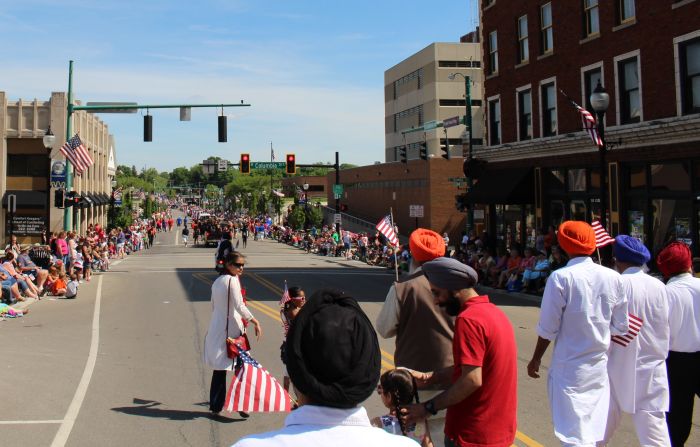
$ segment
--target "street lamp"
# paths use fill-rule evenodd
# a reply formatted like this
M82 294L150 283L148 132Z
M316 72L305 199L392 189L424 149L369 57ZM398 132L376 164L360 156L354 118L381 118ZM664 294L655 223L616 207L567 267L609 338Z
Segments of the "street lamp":
M43 137L43 146L47 149L48 163L47 175L46 198L46 213L45 234L46 242L48 242L50 238L50 229L51 207L51 199L50 195L51 189L51 154L56 138L51 129L50 125L49 125Z
M453 81L457 76L461 76L464 80L465 84L465 132L468 132L468 138L464 133L462 134L463 146L466 140L468 147L466 151L463 148L464 166L470 165L473 158L473 139L472 124L471 101L471 94L470 90L471 84L470 76L464 74L459 72L454 73L449 73L448 78ZM467 234L469 234L473 228L474 222L473 205L469 207L467 217ZM471 173L471 169L464 171L469 173L467 180L468 193L471 193L473 181Z
M608 94L601 84L599 79L597 84L589 99L592 107L596 113L597 121L597 129L602 144L599 147L600 169L600 222L603 228L607 228L606 214L607 208L607 174L606 155L607 149L604 134L604 121L605 113L608 108L610 99Z

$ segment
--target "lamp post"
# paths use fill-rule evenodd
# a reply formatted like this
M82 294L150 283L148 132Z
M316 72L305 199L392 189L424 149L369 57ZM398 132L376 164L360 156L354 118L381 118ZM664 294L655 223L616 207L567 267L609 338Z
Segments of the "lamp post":
M309 185L306 181L302 186L304 191L305 209L305 227L307 228L309 227L308 222L308 193Z
M603 228L607 228L607 221L606 217L607 207L607 169L606 156L607 148L604 135L604 117L609 105L609 96L601 84L600 79L590 97L590 103L596 114L598 134L602 143L599 147L600 169L600 222Z
M51 193L51 153L56 139L49 124L48 128L43 137L43 146L47 149L48 163L47 175L46 198L46 219L44 235L45 233L45 242L48 243L50 236L51 201L50 191Z
M470 90L471 84L470 76L458 72L447 75L450 80L454 80L457 76L461 76L464 80L465 84L465 132L468 132L468 136L462 133L463 147L466 140L467 146L468 146L466 152L463 148L464 165L470 165L473 158L473 139L472 124L471 101L471 94ZM467 233L469 235L474 225L474 219L473 206L470 206L467 215ZM470 193L472 188L473 180L471 173L471 169L465 171L469 173L467 177L467 183L468 193Z

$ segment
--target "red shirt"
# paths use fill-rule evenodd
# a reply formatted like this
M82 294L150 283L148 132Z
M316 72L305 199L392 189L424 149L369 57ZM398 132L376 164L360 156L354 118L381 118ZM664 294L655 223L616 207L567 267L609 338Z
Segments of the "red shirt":
M472 447L478 446L507 447L513 444L516 432L517 388L517 349L513 328L507 316L484 295L470 299L463 307L456 319L453 346L454 363L453 382L460 376L462 364L482 367L482 386L461 402L447 409L445 431L447 437L454 440L456 445Z

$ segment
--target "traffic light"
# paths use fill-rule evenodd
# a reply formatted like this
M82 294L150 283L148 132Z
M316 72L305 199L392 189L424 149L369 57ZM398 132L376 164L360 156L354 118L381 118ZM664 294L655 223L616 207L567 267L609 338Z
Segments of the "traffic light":
M292 175L296 174L296 161L295 154L287 154L286 157L286 173Z
M450 141L446 140L445 145L441 145L442 157L446 159L446 160L450 160L451 156L450 155L450 147L449 142Z
M240 159L239 169L242 174L250 174L250 157L248 153L245 153L241 154Z
M54 195L54 206L57 208L64 208L65 193L65 189L56 189Z
M145 115L144 116L144 142L152 142L152 132L153 120L153 116L149 114Z
M70 192L65 192L64 201L64 207L66 208L74 206L79 206L81 203L81 198L79 194L77 192L73 191L68 191Z
M427 146L426 142L422 142L421 141L419 150L420 152L420 158L423 160L428 160Z
M404 146L399 149L399 157L401 162L403 163L407 163L407 148L408 147Z
M225 115L222 115L218 116L218 142L227 142L227 116Z

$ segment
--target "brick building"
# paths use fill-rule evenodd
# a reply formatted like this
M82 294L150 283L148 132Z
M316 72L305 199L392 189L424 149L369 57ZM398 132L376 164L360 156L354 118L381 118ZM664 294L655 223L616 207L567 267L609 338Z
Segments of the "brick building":
M395 223L398 227L401 235L408 236L416 226L432 229L440 233L447 232L452 241L457 241L465 225L465 214L456 211L454 197L462 191L448 179L462 177L462 158L447 160L438 157L426 160L410 160L406 163L386 163L341 170L340 181L344 189L340 202L347 207L347 214L375 224L392 209ZM424 218L410 218L410 205L423 206ZM335 201L332 188L328 188L327 198L329 206L334 206ZM328 173L327 181L330 186L335 183L335 170Z
M484 146L476 151L478 157L489 161L485 171L467 200L488 206L482 224L507 244L528 244L534 241L535 229L559 224L564 219L592 220L600 216L600 156L596 146L582 129L580 116L560 90L582 106L593 112L588 98L600 80L611 99L604 119L607 150L608 222L613 235L624 233L639 236L654 253L670 240L681 239L691 244L696 255L700 241L700 26L700 2L696 0L669 1L633 0L564 2L529 0L516 3L499 0L483 0L481 7L486 137Z

